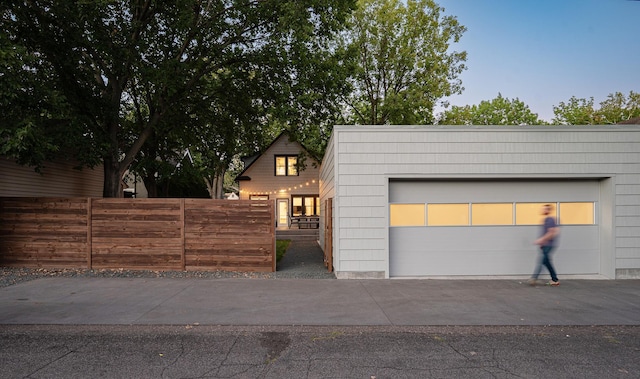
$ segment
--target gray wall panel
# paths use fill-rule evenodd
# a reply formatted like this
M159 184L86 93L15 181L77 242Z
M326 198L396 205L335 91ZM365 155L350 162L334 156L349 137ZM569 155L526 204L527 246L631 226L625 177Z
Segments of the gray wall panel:
M576 180L566 181L548 180L526 181L489 181L485 180L449 182L451 181L416 180L414 181L392 181L389 185L389 199L390 203L399 202L416 202L421 203L426 201L434 203L461 202L517 202L594 201L599 200L599 182ZM558 186L562 186L562 191L558 191Z
M615 226L621 217L640 217L640 194L635 193L640 183L640 126L530 126L520 127L374 126L336 126L333 132L331 146L335 160L331 172L335 189L335 226L339 229L342 217L349 227L378 225L379 217L388 213L387 196L393 195L385 190L390 178L453 179L472 178L476 179L571 178L605 179L601 183L603 199L600 199L601 219L600 273L611 278L617 271L616 249L625 249L625 269L636 259L640 260L640 240L625 236L634 230L624 230L625 237L616 237ZM386 263L376 260L357 264L350 260L346 267L389 272L388 247L375 248L376 256L382 251L387 255ZM336 237L334 252L338 257L341 243L357 250L359 241L348 236ZM346 201L349 205L348 209L342 210L339 201L369 196L380 201L377 205L369 201L360 204L355 200ZM377 230L379 240L384 241L389 235L386 218ZM626 221L620 226L635 227L635 220ZM628 257L629 249L638 251L634 257ZM340 271L340 259L336 258L336 270ZM374 222L367 220L372 215L376 215ZM368 245L362 249L372 248Z
M484 227L390 228L390 277L459 275L469 276L486 275L530 275L539 256L538 249L532 242L538 235L538 227ZM599 247L597 226L587 227L563 227L561 239L558 248L553 254L553 260L559 275L578 274L597 274L599 270Z

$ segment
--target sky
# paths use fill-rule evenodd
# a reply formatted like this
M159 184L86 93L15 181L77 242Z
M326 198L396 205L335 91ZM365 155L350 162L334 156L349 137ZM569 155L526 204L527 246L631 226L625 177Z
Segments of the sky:
M463 93L449 98L451 105L475 105L484 100L492 100L500 94L509 99L518 98L543 120L551 121L553 117L553 106L569 100L572 96L588 99L593 97L595 108L612 93L621 92L627 97L630 91L640 93L640 1L628 0L435 0L445 10L444 14L455 16L467 29L459 43L453 45L453 49L467 52L466 70L460 76L464 89Z

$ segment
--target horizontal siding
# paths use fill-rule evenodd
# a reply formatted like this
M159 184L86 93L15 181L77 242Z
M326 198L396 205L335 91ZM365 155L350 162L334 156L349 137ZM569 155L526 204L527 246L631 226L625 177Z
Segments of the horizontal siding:
M104 176L102 166L97 167L93 169L85 168L81 170L74 169L75 163L64 161L47 162L39 174L31 167L18 165L3 156L0 160L0 197L102 197Z
M618 259L617 269L637 269L640 265L640 259L638 258L634 258L632 259Z
M383 144L393 146L394 143L404 143L415 142L419 143L440 142L462 143L475 142L484 142L500 144L505 143L557 143L562 141L574 144L591 143L608 143L612 142L623 143L639 143L635 140L631 141L624 136L627 132L640 130L637 126L614 127L608 126L578 126L565 128L556 126L548 127L539 126L527 127L501 127L495 128L475 127L471 128L463 127L407 127L403 126L381 127L370 126L354 127L338 127L333 130L339 130L341 134L338 140L340 144L347 143ZM385 135L385 140L380 139L379 135Z
M334 156L335 152L333 144L333 136L331 136L325 152L319 173L319 193L321 204L321 214L326 216L329 212L325 209L328 199L333 199L335 195L335 161ZM325 217L320 217L319 234L319 244L323 251L327 251L325 248L325 237L326 222ZM331 224L336 230L335 215L333 211L335 208L335 203L332 203L334 208L331 213L333 219Z
M358 250L374 252L388 251L386 233L388 178L395 178L583 178L614 178L612 189L615 200L613 213L618 227L613 238L615 247L625 254L614 254L617 258L615 268L640 268L632 263L640 258L640 235L640 127L591 126L587 127L433 127L335 126L328 150L334 149L332 167L323 166L321 177L334 184L336 201L335 224L340 230L336 243L336 271L347 271L356 267L361 271L365 266L385 269L387 256L383 264L374 259L368 264L361 262L357 264L352 260Z
M383 173L387 175L447 175L452 176L459 175L488 174L518 175L522 176L529 175L562 175L571 173L572 176L630 172L638 167L638 163L572 163L544 162L544 159L529 163L497 162L492 163L465 161L450 162L442 161L438 163L422 164L390 164L368 165L344 165L340 171L339 179L352 177L359 179L351 181L355 184L379 184L383 178L379 176ZM345 184L341 179L340 184Z
M592 150L594 154L607 154L611 153L622 154L632 154L637 153L640 147L640 143L626 142L616 142L605 144L597 141L586 143L582 142L573 144L564 148L563 144L555 142L536 143L518 142L511 141L504 143L476 140L464 142L448 142L445 138L432 141L418 142L414 140L399 143L371 142L343 142L345 143L354 144L353 148L348 149L343 146L338 153L366 154L375 151L390 154L399 154L403 155L421 153L440 154L444 153L459 152L471 154L489 154L502 151L506 154L517 153L532 154L539 153L579 153ZM605 147L610 144L614 144L618 149L611 151ZM424 151L425 144L429 144L429 149Z
M633 248L618 248L616 258L628 259L632 259L637 258L637 249Z
M298 176L275 176L275 155L297 155L305 149L297 142L291 142L286 135L283 135L277 140L242 174L251 178L251 180L244 180L239 182L241 200L249 200L252 193L268 194L270 199L283 198L290 198L291 195L317 195L319 191L318 185L320 168L319 163L310 157L307 157L305 169L300 171Z
M640 225L640 215L636 215L638 216L620 217L616 217L616 225L619 227L639 227Z
M529 153L502 153L498 152L492 153L474 153L463 150L458 153L451 152L445 153L430 153L408 152L404 150L399 153L382 153L374 158L366 158L370 153L359 154L352 151L340 154L341 162L360 167L374 165L410 165L408 166L431 164L522 164L527 165L551 163L560 164L564 163L573 164L601 164L605 162L633 162L640 162L640 153L593 153L589 154L581 153L552 152L540 153L533 152ZM635 148L640 150L640 144Z

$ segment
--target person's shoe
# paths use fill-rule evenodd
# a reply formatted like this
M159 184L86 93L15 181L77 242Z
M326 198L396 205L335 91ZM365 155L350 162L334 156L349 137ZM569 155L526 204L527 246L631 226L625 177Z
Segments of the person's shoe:
M547 285L552 286L559 286L560 284L560 282L558 281L549 281L547 284Z
M535 279L529 279L528 284L531 286L536 286L537 284L537 280Z

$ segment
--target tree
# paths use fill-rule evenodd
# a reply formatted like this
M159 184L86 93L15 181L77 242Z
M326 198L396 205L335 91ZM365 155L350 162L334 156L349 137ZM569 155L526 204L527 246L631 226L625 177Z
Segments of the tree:
M438 124L445 125L538 125L545 123L537 117L539 116L532 112L528 106L517 98L512 100L504 97L500 94L495 99L488 101L481 101L479 105L465 106L454 106L441 114Z
M554 115L552 122L553 124L562 125L584 125L599 124L598 120L598 116L594 107L594 100L592 96L590 99L579 99L574 96L572 96L567 103L561 102L556 106L553 107Z
M600 108L598 112L601 124L616 124L635 118L640 117L640 93L630 91L628 98L620 92L608 95L607 99L600 103Z
M620 92L609 94L605 100L600 103L600 108L596 109L594 106L594 100L592 96L589 100L573 96L566 102L560 102L558 106L554 106L554 116L553 123L561 125L590 125L615 124L629 120L636 117L640 117L640 94L630 90L628 97Z
M13 93L1 88L1 110L18 106L27 98L44 94L43 101L54 100L62 104L55 111L34 120L26 117L26 112L13 112L2 130L3 152L24 162L28 153L38 161L47 153L61 150L60 136L74 142L64 146L86 166L102 162L105 174L104 197L122 197L121 179L144 145L153 136L158 141L171 135L193 134L190 124L166 122L185 110L185 104L193 100L192 94L200 93L211 74L242 68L247 75L269 72L276 88L292 81L292 77L287 75L291 57L307 55L314 57L323 52L312 50L317 46L313 39L328 38L344 24L344 20L353 7L353 2L337 0L243 1L168 0L164 1L142 0L126 1L122 0L70 1L40 0L25 1L9 0L0 5L0 21L10 47L6 50L16 52L9 62L19 78L29 78L29 91ZM34 142L45 136L43 147L33 142L25 148L24 133ZM47 108L36 103L36 108Z
M443 15L444 10L432 0L359 0L357 8L349 22L348 31L343 35L342 48L355 56L353 82L354 91L345 101L348 107L347 118L349 122L364 124L409 124L433 122L433 108L441 98L461 92L462 88L458 76L465 68L466 52L451 51L451 43L458 42L465 29L455 17Z
M63 94L58 86L48 80L54 73L51 67L42 65L40 58L24 47L13 45L7 33L0 33L0 112L4 120L0 123L0 155L13 157L20 164L34 166L38 172L42 167L42 162L53 158L62 151L73 149L79 154L88 152L88 147L77 140L73 131L81 129L83 120L81 116L73 120L68 118L70 110ZM65 129L69 133L60 133ZM89 159L86 164L91 165Z

